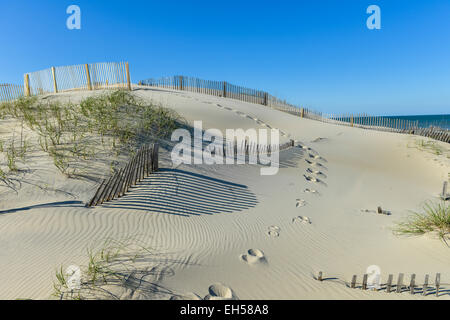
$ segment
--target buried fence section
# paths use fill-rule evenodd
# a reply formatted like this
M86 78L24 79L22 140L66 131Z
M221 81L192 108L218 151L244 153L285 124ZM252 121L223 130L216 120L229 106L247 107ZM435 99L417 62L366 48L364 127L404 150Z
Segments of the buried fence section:
M279 152L295 146L295 141L291 139L291 140L282 144L274 145L269 144L269 145L258 144L250 143L246 140L241 141L241 145L238 146L237 139L231 141L227 141L223 144L221 152L224 157L236 158L238 161L240 155L242 162L245 157L255 156L265 154L270 155L275 152ZM214 152L214 150L210 152Z
M88 207L93 207L120 197L129 191L130 187L135 186L147 176L159 170L158 160L159 149L159 145L156 143L151 145L143 145L138 151L130 160L125 167L120 169L108 178L102 181L91 200L85 205ZM229 156L236 157L240 154L247 156L254 154L269 154L283 150L294 146L295 142L291 140L285 143L278 145L260 145L258 144L250 146L245 140L239 149L235 139L234 142L230 142L224 145L223 150L223 154ZM243 151L239 154L238 150Z
M88 207L92 207L123 196L127 191L128 193L130 187L134 186L145 178L145 177L158 170L158 157L159 145L156 143L151 145L143 145L138 151L130 160L124 168L122 168L109 177L108 180L103 180L102 182L96 191L93 197L86 205Z
M348 287L352 289L358 288L362 290L383 291L387 293L399 293L408 292L412 295L419 293L424 296L434 293L438 298L442 288L441 277L441 273L436 273L434 283L434 285L429 283L430 275L425 273L423 285L417 282L416 274L411 274L409 278L409 284L405 281L405 277L404 273L399 273L397 279L396 284L394 284L394 275L389 273L386 283L380 283L378 276L376 283L368 283L368 274L363 274L362 282L358 283L357 280L357 275L353 275L350 283L348 283L335 277L328 278L334 281L338 280L339 282L343 283ZM318 274L317 280L324 282L327 278L324 278L322 270ZM431 292L433 288L436 292ZM419 291L422 287L422 292ZM448 283L444 285L450 285ZM419 289L418 293L416 289Z

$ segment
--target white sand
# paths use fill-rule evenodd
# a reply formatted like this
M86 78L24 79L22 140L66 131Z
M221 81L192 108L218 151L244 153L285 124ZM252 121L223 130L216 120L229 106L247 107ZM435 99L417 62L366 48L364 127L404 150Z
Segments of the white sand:
M86 249L110 237L117 239L135 236L152 246L167 258L158 270L159 284L182 294L206 296L210 285L220 283L232 289L233 296L242 299L424 299L419 295L374 292L351 289L336 281L317 281L312 277L322 270L325 277L337 277L348 282L357 273L359 282L369 265L379 265L383 283L389 274L405 273L405 284L411 274L416 273L416 282L422 283L425 274L430 274L433 283L435 272L441 272L441 281L450 289L450 249L438 240L428 236L405 238L394 236L390 228L412 210L419 210L424 200L436 199L449 172L449 158L410 148L418 137L338 126L296 117L264 106L186 92L141 88L136 94L159 102L175 110L191 124L195 120L203 120L203 128L263 128L265 123L286 133L285 141L291 138L313 150L297 148L282 153L280 170L276 176L261 176L258 165L181 166L173 170L167 154L162 155L161 171L143 182L141 186L123 198L92 209L82 206L95 192L96 185L91 182L68 179L59 173L47 156L36 157L24 181L37 183L41 188L25 184L17 194L2 188L0 196L0 299L32 298L45 299L50 297L56 269L61 265L87 264ZM79 92L60 95L76 101L91 93ZM360 210L375 210L379 205L393 214L388 216ZM219 286L211 291L232 294ZM2 122L2 136L8 132ZM450 299L448 293L438 299ZM59 205L36 206L63 202ZM317 142L310 142L320 137L325 138ZM438 143L448 150L449 145ZM306 188L317 192L304 192ZM164 294L158 298L171 298ZM435 299L433 294L425 299Z

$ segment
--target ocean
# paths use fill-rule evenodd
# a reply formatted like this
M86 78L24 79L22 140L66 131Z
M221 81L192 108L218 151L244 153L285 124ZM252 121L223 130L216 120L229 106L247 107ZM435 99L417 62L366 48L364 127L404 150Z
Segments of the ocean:
M421 115L399 116L385 116L382 118L394 119L398 119L412 121L418 121L418 126L421 128L427 128L431 126L435 127L439 127L445 129L450 130L450 114L446 114L442 115Z

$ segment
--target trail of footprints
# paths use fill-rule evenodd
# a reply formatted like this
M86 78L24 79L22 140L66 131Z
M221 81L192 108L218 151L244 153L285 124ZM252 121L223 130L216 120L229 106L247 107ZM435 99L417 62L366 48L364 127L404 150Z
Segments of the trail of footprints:
M221 104L216 104L217 107L228 110L228 111L232 111L239 115L239 116L253 120L260 125L265 127L269 129L276 129L271 126L263 121L255 117L253 117L240 111L226 106L222 106ZM278 129L282 137L289 137L290 135L286 133L279 129Z
M307 153L307 157L305 159L309 166L303 175L306 181L319 184L325 184L324 181L328 176L322 171L326 170L324 163L328 161L320 156L312 149L304 145L299 146ZM249 265L262 264L267 263L267 260L262 250L256 249L249 249L246 254L239 255L240 260ZM240 111L220 104L215 104L219 108L234 112L240 116L246 118L253 120L260 125L272 129L270 125L259 119L251 116ZM276 238L280 236L280 227L273 225L268 227L267 234L269 237ZM312 223L310 218L306 216L297 216L292 219L292 223L312 224ZM296 208L302 208L308 203L303 199L296 199ZM303 189L305 193L320 195L317 190L310 188ZM230 293L231 289L227 288L229 291L221 287L221 291L227 291L226 298L232 298ZM291 136L280 130L280 134L285 137ZM210 294L208 298L214 297L215 296Z
M327 175L322 171L327 168L322 164L328 162L309 147L302 145L301 148L307 152L307 157L305 160L310 167L308 167L303 175L306 181L316 183L323 183L322 179L326 179ZM209 287L209 294L202 299L207 300L227 300L236 299L233 291L228 287L220 283L216 283ZM263 251L258 249L249 249L246 254L240 254L239 259L243 262L249 265L267 264L267 259ZM246 118L253 120L260 125L272 129L270 125L255 117L253 117L240 111L220 104L215 104L219 108L234 112L240 116ZM276 238L280 236L281 227L273 225L268 227L267 234L270 238ZM193 293L189 293L182 296L172 296L172 299L200 300L202 298ZM292 223L312 224L312 223L310 218L306 216L297 216L292 219ZM306 200L298 198L300 199L296 199L296 208L301 208L307 205ZM304 193L314 194L318 195L319 191L309 188L304 189ZM285 137L291 136L280 130L280 134ZM206 103L213 104L212 102L201 101Z
M305 159L306 163L309 165L306 171L303 175L307 182L325 184L324 180L328 177L323 171L327 169L323 163L327 163L327 160L305 145L299 146L305 151L307 155ZM247 253L240 256L241 261L251 265L267 263L267 259L262 251L258 249L250 249ZM292 223L296 224L299 223L307 225L313 224L312 223L311 219L307 216L300 215L292 218ZM281 229L277 226L273 225L268 227L267 236L274 238L279 237ZM307 205L307 200L300 198L296 198L295 208L301 209ZM305 188L303 193L319 195L319 193L316 189L310 188Z
M305 151L307 155L305 159L306 162L309 166L303 176L307 182L326 185L324 181L328 176L322 171L327 169L324 164L322 164L327 162L327 160L321 156L315 151L306 145L302 145L301 148ZM295 223L300 222L306 224L310 224L312 223L309 217L305 216L297 216L292 219L292 222ZM306 205L306 201L302 199L296 199L296 207L300 208ZM315 189L310 188L306 188L303 192L309 194L314 194L319 195L319 192Z

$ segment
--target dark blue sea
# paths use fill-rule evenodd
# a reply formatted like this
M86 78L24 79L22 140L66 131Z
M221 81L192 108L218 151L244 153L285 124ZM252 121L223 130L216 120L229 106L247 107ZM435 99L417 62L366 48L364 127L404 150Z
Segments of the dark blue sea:
M398 119L412 121L418 121L418 126L422 128L427 128L431 126L450 130L450 114L445 114L443 115L422 115L400 116L384 116L384 118L394 119Z

